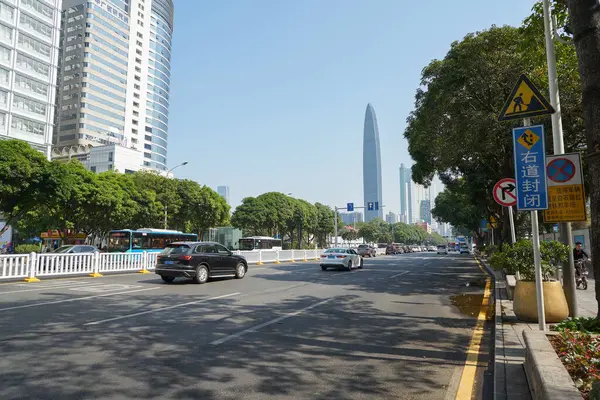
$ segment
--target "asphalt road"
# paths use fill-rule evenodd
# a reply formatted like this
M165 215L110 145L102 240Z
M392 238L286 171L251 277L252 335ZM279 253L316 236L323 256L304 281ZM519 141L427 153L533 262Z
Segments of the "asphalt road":
M471 256L418 253L365 259L365 269L351 271L321 271L316 261L252 267L243 280L225 279L198 285L186 280L165 285L157 275L114 275L101 278L74 278L47 280L35 284L13 283L0 285L0 399L394 399L452 399L462 374L486 279ZM489 348L485 340L475 386L480 398Z

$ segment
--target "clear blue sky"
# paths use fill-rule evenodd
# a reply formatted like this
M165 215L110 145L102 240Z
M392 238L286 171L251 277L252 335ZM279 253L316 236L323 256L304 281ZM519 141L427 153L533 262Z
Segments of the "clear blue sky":
M478 0L409 2L400 0L229 0L216 1L175 0L175 25L169 136L169 167L186 160L189 164L176 170L177 177L191 179L214 188L218 185L229 185L232 207L237 206L243 197L255 196L268 191L290 192L309 201L341 206L348 202L362 203L362 135L364 114L367 103L372 103L378 118L382 154L383 198L387 211L399 212L399 163L412 164L403 135L406 118L411 111L422 68L435 58L443 58L452 41L461 39L465 34L495 25L518 25L530 12L534 0Z

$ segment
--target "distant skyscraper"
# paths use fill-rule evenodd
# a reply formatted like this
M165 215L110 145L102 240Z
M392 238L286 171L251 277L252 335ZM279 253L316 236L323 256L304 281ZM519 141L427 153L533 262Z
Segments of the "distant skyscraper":
M431 204L430 200L421 200L420 203L420 221L423 222L427 223L430 225L432 224L431 211Z
M218 186L217 189L217 193L222 196L225 200L227 204L231 204L229 202L229 187L227 186Z
M378 203L380 209L371 211L365 209L365 221L370 221L377 217L383 219L382 186L381 161L379 135L376 116L372 105L368 104L366 109L364 125L363 150L363 175L364 197L365 208L369 202Z
M339 213L339 215L345 225L353 225L357 223L363 222L363 214L360 212L347 212L345 213Z
M400 216L401 222L410 224L415 222L413 216L412 193L412 178L411 169L404 166L402 163L399 170L400 176L400 210L401 208Z
M387 215L386 213L386 222L390 224L394 224L398 222L398 215L393 212L390 211Z

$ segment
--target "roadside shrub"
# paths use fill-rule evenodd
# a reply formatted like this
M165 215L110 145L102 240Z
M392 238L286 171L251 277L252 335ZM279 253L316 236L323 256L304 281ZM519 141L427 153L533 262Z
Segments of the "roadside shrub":
M535 268L533 254L533 247L531 241L522 239L511 245L505 244L502 251L495 251L489 260L493 268L498 269L504 269L507 274L513 275L518 271L524 281L535 281ZM564 264L568 258L568 246L562 244L557 242L542 242L540 247L542 266L542 276L544 281L552 280L556 269L560 264Z
M486 247L485 252L488 257L490 257L494 255L499 249L498 246L494 245L490 245Z
M585 395L592 389L592 385L600 379L600 336L596 336L586 333L565 330L559 336L551 338L551 342L563 364L571 376L577 388Z
M600 320L592 317L588 318L584 317L580 317L576 318L570 318L559 323L555 325L553 329L556 331L563 332L567 330L572 331L576 331L588 333L600 333Z
M15 253L18 254L28 254L32 252L36 253L40 253L41 251L41 246L33 244L21 244L16 246L15 247Z

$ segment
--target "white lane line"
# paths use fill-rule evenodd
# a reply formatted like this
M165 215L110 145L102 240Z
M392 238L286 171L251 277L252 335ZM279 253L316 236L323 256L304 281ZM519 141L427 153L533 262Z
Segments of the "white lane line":
M404 271L399 273L389 277L389 279L390 279L406 274L410 272L411 271Z
M24 305L4 308L0 308L0 311L4 311L35 307L56 304L72 302L91 299L94 298L104 297L118 295L123 294L127 294L145 291L154 290L158 290L162 288L146 288L144 289L140 289L129 291L120 292L114 293L109 293L100 295L96 295L83 297L79 297L70 299L54 301L38 303Z
M297 315L333 300L333 298L327 299L304 308L284 315L272 320L263 323L249 328L239 332L235 333L214 341L209 344L213 345L219 345L249 333L254 332L265 327L270 325L275 324L281 321Z
M229 297L242 294L237 292L230 294L219 296L209 298L175 305L171 306L154 309L136 313L124 315L112 318L87 323L83 324L86 326L91 325L96 325L108 322L125 319L162 311L195 304L198 304L210 301Z
M81 286L86 286L88 285L83 285L80 283L71 283L63 285L57 286L59 285L50 286L36 287L36 288L20 290L4 292L0 292L0 295L19 293L48 290L57 289L71 288ZM31 284L29 284L29 287L31 287Z

